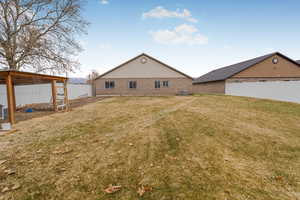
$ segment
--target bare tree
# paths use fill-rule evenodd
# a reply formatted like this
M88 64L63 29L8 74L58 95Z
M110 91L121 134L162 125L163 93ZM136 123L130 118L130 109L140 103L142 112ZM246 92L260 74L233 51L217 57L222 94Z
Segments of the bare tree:
M96 78L100 75L96 70L92 70L92 71L87 77L87 83L92 85L92 96L96 96L96 87L95 83L96 84L95 82Z
M38 72L43 72L60 73L74 71L79 65L75 58L82 49L76 38L79 34L84 34L88 24L81 15L82 9L82 0L0 0L0 68L6 68L14 70L24 70Z
M92 71L87 77L87 81L92 84L96 78L100 75L96 70L92 70Z

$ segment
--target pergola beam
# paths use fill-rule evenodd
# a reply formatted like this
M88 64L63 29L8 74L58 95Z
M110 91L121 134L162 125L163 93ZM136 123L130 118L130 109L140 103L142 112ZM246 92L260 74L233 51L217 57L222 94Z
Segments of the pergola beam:
M55 80L60 82L64 82L67 78L58 76L47 75L43 74L38 74L29 72L15 71L0 71L0 76L7 76L9 75L22 77L29 78L39 79L50 80Z

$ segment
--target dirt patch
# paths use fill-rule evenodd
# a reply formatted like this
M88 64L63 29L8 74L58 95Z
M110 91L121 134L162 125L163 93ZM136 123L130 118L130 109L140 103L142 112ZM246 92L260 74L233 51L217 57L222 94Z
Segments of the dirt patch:
M17 112L15 114L16 121L19 122L41 117L49 115L55 113L53 110L52 106L53 105L44 103L42 104L34 104L28 105L21 107L17 108ZM70 102L70 108L71 110L85 105L88 104L100 101L108 97L89 97L87 98L82 98L68 101ZM26 112L27 108L28 110L29 108L33 110L33 112ZM2 120L0 120L0 123L7 122L7 119L6 121Z

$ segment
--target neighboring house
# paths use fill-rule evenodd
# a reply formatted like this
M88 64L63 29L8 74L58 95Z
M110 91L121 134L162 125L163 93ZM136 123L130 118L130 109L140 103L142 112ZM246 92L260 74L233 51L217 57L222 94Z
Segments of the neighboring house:
M194 80L194 86L193 93L217 93L240 96L256 97L295 102L300 103L300 63L295 61L280 53L277 52L239 63L212 71Z
M99 76L95 81L96 94L99 95L173 95L183 93L192 93L192 83L193 79L189 76L150 56L145 54L142 54Z

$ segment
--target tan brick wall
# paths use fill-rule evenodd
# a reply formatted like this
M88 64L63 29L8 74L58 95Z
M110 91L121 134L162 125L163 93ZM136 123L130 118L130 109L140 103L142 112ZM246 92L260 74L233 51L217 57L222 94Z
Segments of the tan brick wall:
M97 95L173 95L177 94L181 91L188 91L190 94L192 91L192 80L188 78L127 78L111 79L107 79L101 78L95 81L96 87L96 91ZM115 89L105 89L105 81L115 81ZM137 89L132 89L128 88L129 81L137 81ZM161 80L161 88L157 89L155 87L155 80ZM162 87L162 81L169 81L169 88Z
M204 93L213 94L224 94L225 92L225 81L214 81L216 82L211 82L196 84L193 85L193 93L198 94Z
M282 77L290 77L288 78L295 77L300 77L300 67L292 62L280 56L276 55L276 56L271 57L260 63L241 72L232 77L233 78L249 78L270 77L279 78ZM273 64L272 61L274 57L278 58L279 62L277 64Z

